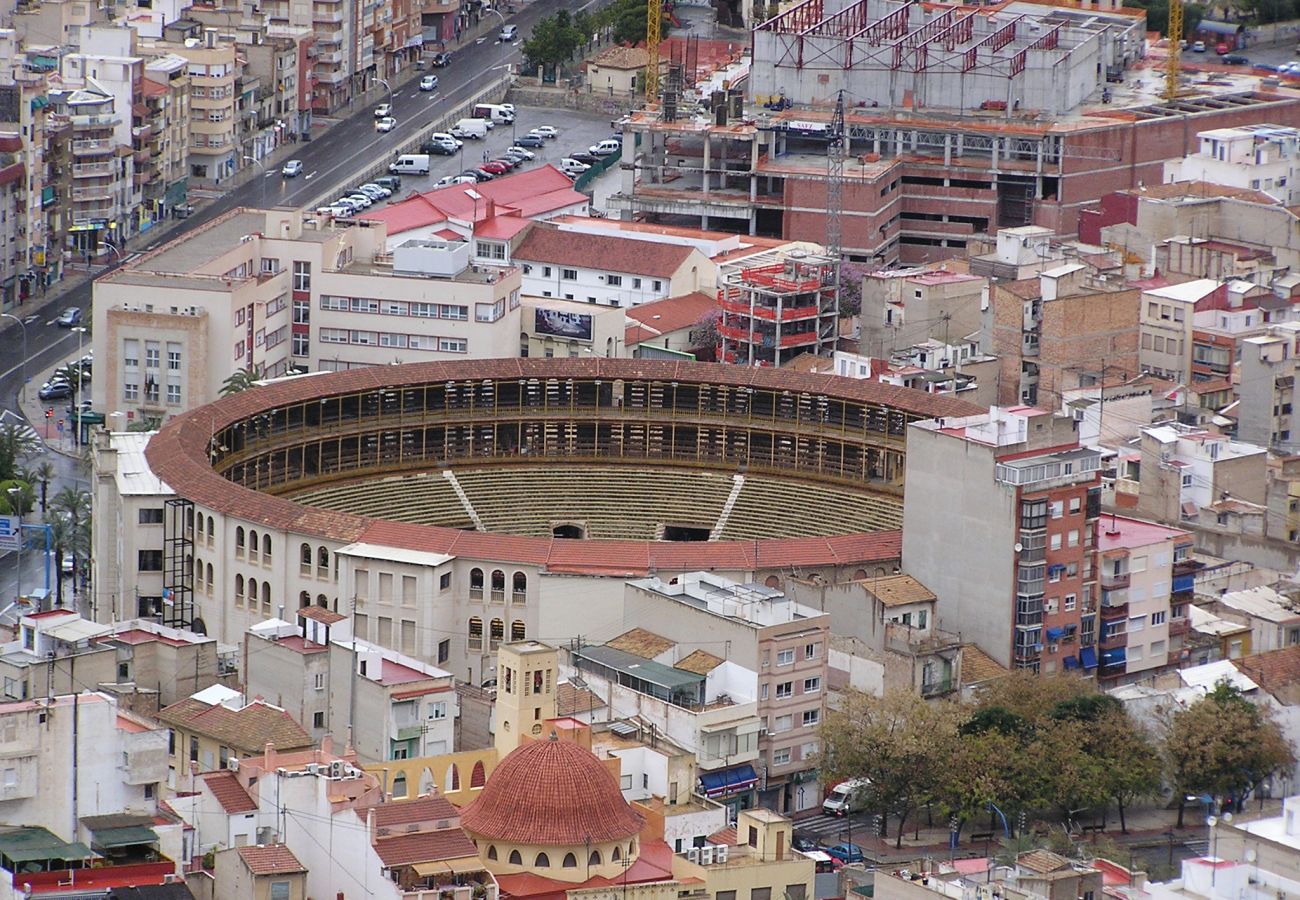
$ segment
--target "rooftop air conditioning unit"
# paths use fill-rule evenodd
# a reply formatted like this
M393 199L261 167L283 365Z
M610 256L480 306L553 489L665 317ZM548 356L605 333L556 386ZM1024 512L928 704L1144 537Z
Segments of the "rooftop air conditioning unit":
M239 771L239 761L237 757L231 756L226 761L225 767L230 771L235 772Z
M335 760L330 763L329 768L329 777L335 779L342 778L344 773L344 764L342 760Z
M727 845L716 845L714 849L714 858L716 863L726 863L728 858L728 851L729 849Z
M713 845L706 845L700 849L699 856L699 861L701 865L712 865L714 861L714 851L715 849Z
M696 847L692 847L688 849L687 854L688 860L693 863L699 863L700 859L700 848Z

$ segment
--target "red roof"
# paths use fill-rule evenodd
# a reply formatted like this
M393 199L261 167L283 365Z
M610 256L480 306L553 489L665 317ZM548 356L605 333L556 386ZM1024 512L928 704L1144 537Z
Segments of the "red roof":
M459 810L444 797L437 794L431 794L414 799L384 803L373 807L374 825L377 829L420 822L456 819L460 816Z
M477 847L459 827L432 831L411 833L392 837L377 838L374 842L374 847L384 866L389 867L472 857L477 857Z
M578 884L551 879L539 874L529 873L496 876L502 894L514 898L527 898L531 900L565 900L568 891L584 888L616 887L625 883L647 883L672 880L672 851L663 841L640 841L638 858L626 871L613 878L594 876Z
M513 214L507 215L498 215L483 221L475 225L473 234L475 238L480 238L500 240L509 240L532 225L532 220Z
M298 616L322 623L326 625L332 625L345 620L346 616L340 614L320 606L309 606L298 609Z
M620 841L637 834L644 823L643 817L628 805L613 774L589 751L575 743L554 738L528 742L514 749L494 770L481 794L462 811L462 827L476 837L520 844L581 846L586 842Z
M201 776L209 789L227 814L252 812L258 809L257 804L238 780L237 776L227 769L208 773Z
M626 345L631 346L673 332L693 326L715 308L715 296L704 292L694 292L639 305L626 310L626 317L642 324L629 326L626 330Z
M269 845L245 846L236 848L239 855L253 875L269 875L303 873L307 870L287 846L280 844Z
M538 225L533 228L512 254L514 260L601 270L667 279L677 272L695 250L689 245L640 240L615 234L592 234L577 236L572 232L545 225Z

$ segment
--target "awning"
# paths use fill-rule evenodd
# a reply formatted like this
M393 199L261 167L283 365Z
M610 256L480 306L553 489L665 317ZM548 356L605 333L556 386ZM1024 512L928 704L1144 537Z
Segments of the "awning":
M69 643L78 643L82 641L103 636L112 632L112 628L77 617L70 621L51 626L42 630L45 634L57 640Z
M122 827L98 829L92 832L92 844L102 849L106 849L157 843L159 839L152 829L141 826L126 826Z
M1078 656L1084 669L1093 669L1097 667L1098 663L1095 647L1082 647Z
M758 782L757 776L752 765L747 764L716 772L701 773L700 782L705 792L706 797L713 798L721 796L726 796L753 788Z
M477 856L417 863L411 866L417 875L425 877L447 874L465 874L484 871L485 867L482 862Z
M1063 665L1065 670L1072 670L1080 667L1079 661L1075 656L1071 655L1065 657L1063 660Z
M1058 641L1065 636L1066 632L1064 627L1049 627L1046 631L1046 636L1049 641Z
M1244 26L1240 24L1212 20L1206 19L1202 19L1196 27L1196 31L1201 31L1218 34L1229 35L1234 35L1238 34L1244 30Z
M1125 648L1121 647L1103 651L1101 655L1101 662L1103 666L1108 666L1121 664L1125 662L1126 656Z

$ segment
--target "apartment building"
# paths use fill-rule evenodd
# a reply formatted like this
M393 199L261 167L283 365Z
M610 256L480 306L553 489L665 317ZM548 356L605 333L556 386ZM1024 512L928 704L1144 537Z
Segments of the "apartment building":
M1138 482L1137 514L1144 518L1173 525L1197 515L1198 510L1225 499L1243 500L1253 504L1265 504L1267 452L1265 448L1178 423L1168 423L1141 429L1139 458L1125 463L1121 468L1121 476Z
M135 169L130 140L121 143L115 133L130 121L128 112L119 111L113 94L92 77L85 78L83 86L52 89L48 94L52 115L66 117L71 130L72 180L68 218L68 248L76 256L94 258L105 252L105 241L118 247L128 232Z
M298 96L296 128L300 134L309 134L311 112L329 114L348 102L357 86L351 78L356 71L357 49L355 39L359 32L360 4L345 0L319 0L310 4L293 3L288 0L264 0L260 7L269 36L295 38L298 48Z
M350 740L361 761L371 762L441 755L453 751L453 733L457 710L457 696L451 674L392 649L391 620L379 619L380 643L352 639L351 619L320 607L310 606L299 609L296 624L271 618L250 628L245 639L249 644L246 678L248 694L272 699L302 725L316 744L328 733L340 741ZM377 574L380 583L386 576Z
M699 649L722 661L705 676L727 680L731 696L757 699L757 714L766 729L758 739L759 805L793 813L819 804L816 791L797 789L813 769L819 748L816 734L822 715L826 689L830 616L793 600L778 589L759 584L741 584L708 572L694 572L667 584L655 577L626 583L623 621L641 623L672 643L674 649L663 651L676 657L674 667L681 669L688 655Z
M227 768L229 760L261 755L268 747L281 752L307 749L314 745L310 737L286 711L262 700L244 701L244 694L219 685L215 685L161 709L158 715L159 720L171 729L168 786L179 790L182 783L176 780L178 776L189 777L196 769L199 773Z
M1096 530L1100 507L1100 452L1079 446L1076 421L1033 407L992 408L987 414L916 422L909 428L904 500L903 569L935 593L940 626L977 645L1001 665L1047 673L1075 668L1091 674L1096 670L1097 612Z
M148 130L146 141L152 156L152 168L144 189L142 223L163 221L176 208L185 204L188 189L189 169L190 82L187 61L179 55L170 54L147 61L145 65L143 90Z
M18 617L15 639L0 648L0 676L3 680L3 697L16 700L46 698L76 691L77 685L111 683L116 680L116 656L112 648L96 644L95 639L109 634L112 628L86 620L73 610L61 608L35 612Z
M7 310L16 306L20 298L18 279L20 273L26 274L27 268L25 256L17 244L21 224L26 218L28 193L26 189L27 168L19 155L23 147L23 140L16 135L0 135L0 239L6 249L0 253L0 308Z
M1211 279L1199 279L1178 284L1142 290L1138 317L1140 338L1139 369L1181 383L1189 383L1192 379L1195 316L1198 312L1226 307L1226 286Z
M422 359L517 356L519 349L519 270L471 263L469 242L440 239L408 240L388 253L383 225L364 223L351 227L327 227L291 214L237 210L96 281L93 332L97 364L93 392L95 408L121 410L130 418L161 419L217 398L222 382L234 372L251 368L273 378L289 371L334 370Z
M937 268L922 269L881 270L863 275L861 292L860 337L862 354L887 359L893 351L932 339L953 343L980 330L982 309L987 298L988 282L983 277Z
M1064 392L1111 377L1130 377L1138 371L1138 340L1132 326L1137 317L1138 291L1126 288L1122 282L1098 277L1082 263L1070 263L1042 271L1039 275L1024 280L994 284L991 289L992 317L990 351L1001 360L998 399L1004 405L1036 405L1049 410L1060 408Z
M237 134L236 100L238 95L237 79L243 74L235 43L219 41L216 30L205 29L200 44L191 47L188 41L158 42L153 45L155 52L173 53L185 59L190 83L190 130L189 137L190 175L194 183L214 187L220 185L244 165Z
M1297 371L1300 367L1300 322L1270 325L1264 334L1241 340L1240 373L1237 388L1240 401L1238 408L1238 435L1244 441L1271 448L1288 455L1296 453L1300 445L1300 418L1294 418L1293 409L1298 399L1296 382Z
M1164 163L1164 182L1202 181L1225 186L1258 190L1289 206L1300 204L1300 181L1297 177L1297 158L1300 154L1300 129L1261 123L1214 129L1197 133L1199 150L1180 159L1170 160Z
M1135 519L1107 514L1099 523L1098 540L1101 598L1100 610L1099 678L1117 678L1157 672L1178 659L1171 647L1172 597L1175 590L1177 567L1191 559L1193 539L1190 533ZM1189 573L1177 577L1190 578Z

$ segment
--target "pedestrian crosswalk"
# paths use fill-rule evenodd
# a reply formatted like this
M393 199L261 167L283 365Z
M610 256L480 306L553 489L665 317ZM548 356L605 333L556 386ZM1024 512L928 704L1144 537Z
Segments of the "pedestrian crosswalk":
M841 817L822 814L806 819L800 819L795 824L795 829L799 834L815 838L824 844L835 844L842 840L847 841L850 829L856 837L866 837L871 826L869 820L865 821L858 817Z

